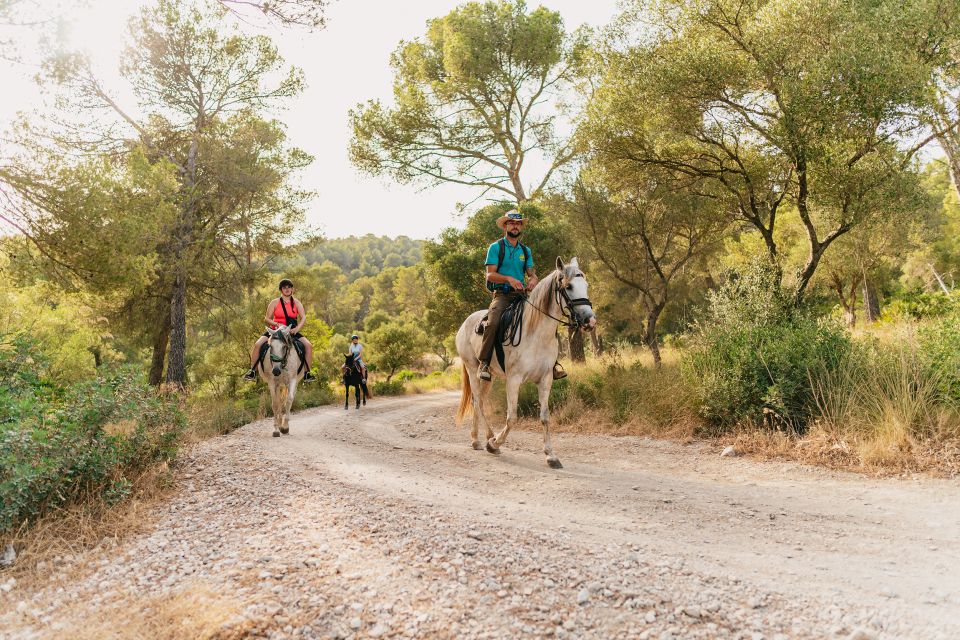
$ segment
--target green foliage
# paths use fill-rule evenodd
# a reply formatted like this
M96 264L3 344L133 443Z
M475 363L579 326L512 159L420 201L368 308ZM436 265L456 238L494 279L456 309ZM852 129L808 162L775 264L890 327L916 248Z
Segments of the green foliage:
M805 310L793 308L789 296L779 288L777 269L758 263L742 274L732 274L727 283L711 296L707 315L699 324L691 346L683 359L683 370L689 385L696 389L700 414L716 426L726 429L743 421L762 422L765 409L771 412L774 426L803 431L816 410L810 378L812 373L834 371L851 349L851 338L840 326L827 322L820 322Z
M281 260L271 270L276 273L284 273L300 264L310 265L330 262L337 265L350 283L364 276L371 277L390 267L411 266L420 263L423 240L410 239L406 236L399 236L395 238L367 234L362 236L333 239L316 239L296 247L292 256Z
M463 230L445 228L437 239L426 243L424 247L424 258L431 294L427 301L426 321L432 332L440 336L453 335L468 314L490 305L490 294L485 285L485 257L489 245L504 236L495 221L514 205L504 202L485 206L471 216ZM520 240L531 249L536 270L541 277L553 270L555 258L559 256L569 259L573 252L573 235L564 218L547 211L536 203L524 203L519 209L528 220Z
M529 12L524 1L499 0L467 3L429 22L425 36L401 43L390 59L394 75L394 107L386 106L376 99L358 105L349 113L353 133L349 158L359 169L374 175L388 175L401 182L421 181L434 184L452 182L500 192L519 202L539 195L556 169L574 158L568 147L555 136L556 102L562 92L576 77L584 43L583 35L566 36L560 14L541 7ZM528 195L521 174L525 157L533 145L547 159L548 169Z
M884 317L895 319L902 318L910 318L917 319L941 317L949 315L953 318L958 309L958 301L956 295L948 295L940 291L932 291L913 290L896 297L890 301L884 311Z
M372 392L375 395L402 395L405 390L404 381L398 379L394 380L378 381L373 383Z
M955 37L960 8L956 3L903 2L896 0L742 2L738 0L633 0L595 62L600 87L590 83L590 101L580 134L585 144L625 175L633 168L656 167L668 173L679 187L700 194L702 181L709 184L732 219L749 223L762 238L769 256L780 255L777 223L796 215L806 258L792 287L799 303L823 255L835 239L868 220L908 215L926 204L909 142L923 123L903 115L925 113L936 68L947 61L950 46L931 50L912 34L923 33L935 39Z
M0 353L0 371L4 381L0 400L0 531L8 531L53 509L82 499L99 498L109 503L120 500L130 493L132 480L152 464L174 458L178 439L185 426L183 416L174 402L158 395L146 385L141 375L128 368L101 370L96 378L62 387L53 386L45 378L41 358L34 359L34 346L23 336L6 339Z
M960 314L955 312L939 317L920 328L918 344L919 349L926 361L926 366L934 373L937 387L944 398L960 406Z
M371 353L368 357L371 368L375 364L378 371L387 373L386 381L390 382L391 378L400 368L411 365L415 361L423 354L426 348L426 337L417 325L411 323L394 321L381 326L376 330L369 333L369 340Z

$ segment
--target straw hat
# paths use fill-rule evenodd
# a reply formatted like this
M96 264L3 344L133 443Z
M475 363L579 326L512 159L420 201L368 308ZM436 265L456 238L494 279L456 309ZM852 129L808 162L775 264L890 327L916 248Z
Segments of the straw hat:
M522 214L515 209L514 209L507 212L496 221L498 226L503 229L506 222L511 221L515 221L524 224L526 223L528 219L524 218Z

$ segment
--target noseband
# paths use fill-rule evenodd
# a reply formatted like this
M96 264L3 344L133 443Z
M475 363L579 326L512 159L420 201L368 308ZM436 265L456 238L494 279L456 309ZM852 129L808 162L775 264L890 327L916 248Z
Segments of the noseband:
M561 310L562 315L568 320L562 324L578 328L585 326L579 319L574 312L575 308L579 306L588 306L592 311L592 302L587 298L581 298L571 299L563 284L565 276L557 279L555 290L556 301Z

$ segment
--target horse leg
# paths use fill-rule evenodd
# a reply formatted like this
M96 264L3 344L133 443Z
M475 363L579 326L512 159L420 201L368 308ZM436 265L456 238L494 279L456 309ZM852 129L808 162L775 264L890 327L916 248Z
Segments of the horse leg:
M355 392L355 403L356 401L355 409L359 410L360 406L360 402L361 390L359 382L358 384L354 386Z
M519 389L521 383L519 378L508 377L506 383L507 415L505 426L495 438L488 439L486 448L488 452L495 453L499 453L499 448L505 441L511 428L516 420L517 401Z
M561 469L562 465L554 453L550 433L550 429L549 398L553 380L551 371L539 381L538 385L540 408L540 420L543 426L544 442L544 452L548 466L555 469Z
M289 385L287 392L287 396L284 405L283 421L280 427L280 432L283 434L289 434L289 418L292 408L297 386L297 381L295 378Z
M473 371L464 367L464 373L468 378L468 383L471 393L471 403L473 412L470 436L471 436L471 445L474 450L480 450L483 448L478 437L479 427L482 420L487 428L488 435L487 439L493 436L492 432L486 424L482 414L483 408L481 394L488 385L482 385L476 375L474 366Z
M348 383L344 383L345 391L345 404L344 409L347 410L349 405L349 391L350 387Z
M280 433L279 429L280 423L280 396L276 381L274 380L271 385L271 393L272 409L274 421L274 426L273 437L279 437Z

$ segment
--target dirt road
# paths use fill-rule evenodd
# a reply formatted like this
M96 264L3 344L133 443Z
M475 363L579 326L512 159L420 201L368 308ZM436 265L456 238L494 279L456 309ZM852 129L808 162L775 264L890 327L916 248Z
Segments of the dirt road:
M359 411L325 407L302 412L291 420L291 435L275 439L266 420L196 446L177 473L181 487L147 533L61 562L44 586L0 591L0 637L149 637L163 630L170 636L305 638L421 637L426 638L924 638L960 638L960 485L939 479L877 480L790 464L720 458L713 449L642 439L557 434L553 443L565 469L554 471L545 466L539 431L514 431L499 457L470 449L467 431L452 425L455 393L377 400Z

